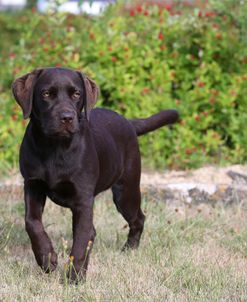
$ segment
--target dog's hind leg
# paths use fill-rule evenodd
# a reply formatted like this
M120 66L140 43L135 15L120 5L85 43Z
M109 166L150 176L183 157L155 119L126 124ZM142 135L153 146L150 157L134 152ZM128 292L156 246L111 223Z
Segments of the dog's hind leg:
M137 248L139 244L140 238L143 231L145 217L141 209L141 197L139 183L139 179L136 180L130 177L131 178L125 178L127 182L121 181L113 185L112 189L113 195L113 199L118 211L119 211L128 223L130 228L127 240L123 248L123 250L130 248Z

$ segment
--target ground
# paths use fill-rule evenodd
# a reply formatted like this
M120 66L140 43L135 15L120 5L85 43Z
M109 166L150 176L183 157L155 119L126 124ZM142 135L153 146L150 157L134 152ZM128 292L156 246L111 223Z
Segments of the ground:
M110 194L103 194L96 200L94 220L97 232L96 241L91 256L86 284L72 285L67 284L65 276L65 269L71 244L71 215L69 210L59 207L48 200L44 215L44 223L49 234L59 255L59 265L57 271L48 275L41 272L36 263L32 254L29 240L24 229L24 202L14 198L0 199L0 249L1 253L0 264L0 301L99 301L213 301L247 301L247 203L237 200L229 206L220 202L215 203L191 204L182 201L175 205L164 202L156 198L143 197L143 208L147 218L142 240L138 250L122 253L121 248L125 241L128 229L125 222L117 212L112 202Z

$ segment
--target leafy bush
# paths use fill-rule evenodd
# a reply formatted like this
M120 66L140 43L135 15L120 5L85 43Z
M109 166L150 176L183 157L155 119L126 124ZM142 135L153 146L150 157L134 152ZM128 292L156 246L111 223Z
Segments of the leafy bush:
M145 117L164 108L177 108L181 115L181 122L171 129L165 128L140 138L141 151L143 155L144 164L149 167L155 166L161 168L165 166L176 168L190 168L209 163L240 163L247 160L247 130L245 132L247 96L247 41L246 37L247 15L247 4L242 1L225 0L225 6L220 5L218 1L210 1L208 7L202 11L192 8L166 5L138 4L129 6L113 5L101 17L91 18L82 14L78 16L54 13L44 15L32 12L27 13L21 27L19 41L11 49L8 58L1 60L0 78L1 102L0 159L12 165L16 162L17 142L21 142L21 135L23 128L20 111L16 106L9 92L10 84L15 77L31 70L36 67L47 66L64 66L83 70L93 78L100 86L101 94L98 105L113 109L130 118L137 117Z

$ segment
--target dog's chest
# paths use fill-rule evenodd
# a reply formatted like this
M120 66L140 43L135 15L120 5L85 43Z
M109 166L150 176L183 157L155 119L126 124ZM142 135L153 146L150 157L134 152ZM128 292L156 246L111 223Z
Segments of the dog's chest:
M42 172L42 177L47 184L48 184L50 188L56 187L59 183L67 182L71 182L72 181L75 174L78 169L78 164L74 159L73 153L69 153L68 155L64 154L61 150L61 152L56 152L52 153L44 159L43 164L41 161L39 166L41 167Z
M54 187L49 187L47 193L48 197L57 204L64 207L71 207L76 197L76 190L75 186L73 182L66 181L62 181L53 186Z
M66 163L61 164L53 162L48 164L44 165L43 178L47 188L47 194L50 199L59 205L66 207L70 207L75 199L76 195L75 175L74 174L75 171L72 171Z

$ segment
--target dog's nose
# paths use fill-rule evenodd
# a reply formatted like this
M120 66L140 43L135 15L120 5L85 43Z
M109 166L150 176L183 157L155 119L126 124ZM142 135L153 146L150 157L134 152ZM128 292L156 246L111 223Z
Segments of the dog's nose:
M63 112L60 117L61 122L64 123L70 123L72 122L74 118L74 114L71 112Z

